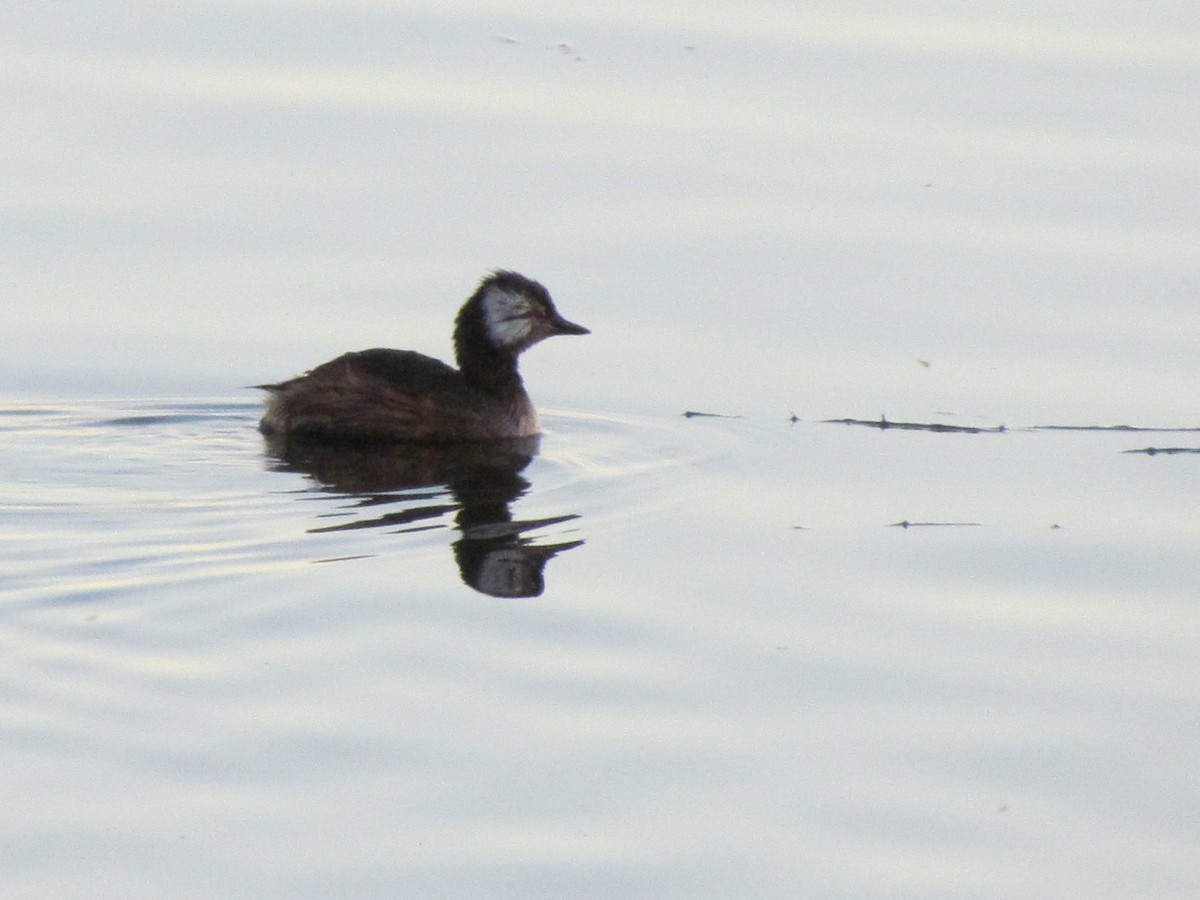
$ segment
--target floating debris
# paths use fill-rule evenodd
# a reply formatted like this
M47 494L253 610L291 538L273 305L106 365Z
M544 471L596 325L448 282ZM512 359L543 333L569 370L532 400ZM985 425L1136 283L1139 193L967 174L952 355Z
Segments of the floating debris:
M982 523L974 522L912 522L904 519L903 521L889 524L887 527L897 527L906 529L916 527L982 527Z
M582 56L576 52L574 42L563 40L547 46L547 50L555 50L577 62L582 61Z
M1200 454L1200 448L1176 447L1165 447L1161 448L1151 447L1126 450L1121 452L1128 454L1143 454L1151 456L1162 454L1168 455L1175 454Z
M826 423L853 425L877 428L881 430L893 429L926 431L940 433L963 433L967 434L986 433L1005 433L1008 429L1003 425L991 427L954 425L938 423L895 422L887 420L885 416L881 416L878 420L863 420L851 418L845 418L822 420Z
M1089 425L1085 426L1071 425L1039 425L1030 427L1026 430L1035 431L1041 430L1050 431L1085 431L1148 433L1168 432L1174 433L1183 432L1200 432L1200 427L1146 427L1126 425Z

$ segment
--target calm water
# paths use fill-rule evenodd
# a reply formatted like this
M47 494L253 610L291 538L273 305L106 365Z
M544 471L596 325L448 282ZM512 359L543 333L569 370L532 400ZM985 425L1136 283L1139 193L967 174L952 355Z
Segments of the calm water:
M1197 608L1196 456L1122 453L1147 446L1146 434L1058 432L938 434L799 422L551 414L538 457L455 461L449 487L413 487L412 461L390 457L277 459L252 428L257 410L244 402L102 402L4 407L5 621L0 667L5 687L2 847L6 888L16 896L186 896L615 896L704 895L1184 897L1196 883Z
M588 11L530 0L418 3L17 4L0 15L0 97L11 134L0 168L0 451L0 895L18 897L479 897L1194 898L1200 890L1197 748L1200 743L1200 532L1196 344L1200 274L1200 33L1190 4L1049 4L983 10L953 4L617 3ZM450 457L420 453L335 454L263 444L251 385L286 377L346 350L386 344L448 357L451 317L481 274L501 265L545 281L564 313L594 334L536 347L522 367L548 427L542 442ZM1124 425L1161 431L1039 427Z

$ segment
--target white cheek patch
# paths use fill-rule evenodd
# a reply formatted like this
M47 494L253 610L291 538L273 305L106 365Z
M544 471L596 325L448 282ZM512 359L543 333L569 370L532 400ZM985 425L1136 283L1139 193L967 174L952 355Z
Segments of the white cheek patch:
M531 325L527 300L520 295L495 289L488 293L484 300L483 309L485 322L489 335L497 346L516 346L525 342L530 335Z

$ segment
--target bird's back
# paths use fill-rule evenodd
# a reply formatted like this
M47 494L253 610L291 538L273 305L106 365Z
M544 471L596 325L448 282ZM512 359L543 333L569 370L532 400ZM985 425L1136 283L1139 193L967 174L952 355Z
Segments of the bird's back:
M446 441L530 435L538 432L537 416L523 388L512 397L498 397L475 386L459 371L435 359L416 352L377 348L343 355L321 365L306 374L277 385L262 386L271 393L260 427L264 433L353 441L393 440Z

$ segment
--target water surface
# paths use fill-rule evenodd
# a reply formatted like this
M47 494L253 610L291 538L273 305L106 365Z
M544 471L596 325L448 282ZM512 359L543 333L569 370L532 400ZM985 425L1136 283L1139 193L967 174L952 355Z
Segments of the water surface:
M1032 896L1185 896L1195 877L1195 747L1196 537L1188 498L1200 477L1192 456L1122 453L1147 444L1142 433L1021 431L963 434L874 430L814 422L549 414L541 452L517 472L473 476L492 520L463 488L379 483L379 460L347 462L331 481L278 458L254 430L255 406L231 400L8 405L0 418L11 473L5 481L3 676L6 696L3 840L6 884L20 896L90 896L97 882L124 896L636 895ZM492 553L489 579L463 563Z
M0 894L24 897L650 897L1191 898L1197 895L1197 487L1196 353L1200 202L1196 15L1179 2L966 9L956 4L618 3L586 10L532 0L426 3L126 3L18 4L0 14L0 93L10 134L0 167L4 353L0 357ZM394 345L448 358L452 316L484 271L512 267L546 283L564 314L594 334L536 347L522 367L548 428L539 446L456 456L331 454L264 444L250 385L280 380L348 350Z

